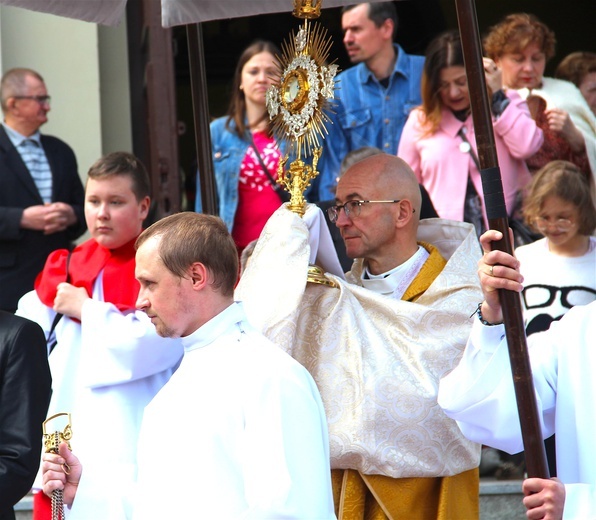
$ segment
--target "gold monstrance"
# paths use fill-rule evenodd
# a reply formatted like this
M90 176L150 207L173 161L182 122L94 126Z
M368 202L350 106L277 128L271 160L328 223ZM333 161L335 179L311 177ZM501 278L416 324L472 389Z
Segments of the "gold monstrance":
M329 101L334 98L335 76L339 68L335 64L325 65L332 43L327 31L317 23L311 24L310 19L319 18L322 0L294 0L294 8L293 15L305 21L296 34L292 30L291 39L282 44L282 54L279 58L283 70L279 83L270 86L266 94L266 103L275 134L281 138L289 142L288 153L280 162L277 171L278 181L291 195L289 209L303 216L305 211L306 204L303 193L318 174L317 163L322 151L320 140L326 133L325 124L329 119L324 110L329 108ZM290 156L296 157L287 170L284 168ZM305 161L312 157L311 165Z
M279 58L283 70L279 83L270 87L266 94L266 102L275 134L289 142L288 154L280 160L277 172L278 182L292 195L288 208L303 217L306 207L304 193L318 173L317 166L322 150L320 140L327 132L324 124L330 120L325 111L334 97L335 79L339 67L335 64L325 65L329 54L332 42L325 29L316 23L311 25L310 20L320 17L322 0L294 0L294 8L293 15L305 21L296 34L292 30L291 39L282 44L282 54ZM315 265L310 265L308 273L308 281L336 287L336 283L325 277L323 270ZM286 171L285 166L291 155L296 157ZM311 164L304 162L312 156Z

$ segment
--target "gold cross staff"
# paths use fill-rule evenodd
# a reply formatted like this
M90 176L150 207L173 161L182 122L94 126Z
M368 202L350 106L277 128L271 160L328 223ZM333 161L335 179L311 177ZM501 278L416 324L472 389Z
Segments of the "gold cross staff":
M57 454L61 443L66 442L71 449L69 440L72 438L72 430L70 413L59 413L50 417L43 422L43 435L45 452ZM63 490L53 490L51 501L52 509L52 520L64 520ZM56 430L51 433L47 433L47 424L60 417L67 417L67 421L62 431ZM70 471L70 467L65 463L61 467L68 476Z

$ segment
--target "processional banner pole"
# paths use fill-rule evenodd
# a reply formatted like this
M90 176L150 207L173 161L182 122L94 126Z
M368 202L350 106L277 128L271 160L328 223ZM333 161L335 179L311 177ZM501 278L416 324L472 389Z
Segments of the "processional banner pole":
M503 235L503 240L493 243L493 249L513 254L500 170L498 162L483 63L476 11L474 0L455 0L460 34L462 45L478 153L487 215L490 228L500 231ZM498 290L502 308L517 404L525 453L527 471L528 477L549 478L549 473L537 408L537 404L527 346L520 298L518 293L507 290Z
M193 111L193 119L195 127L195 143L197 154L198 168L199 172L196 189L201 193L202 209L203 213L214 215L218 215L217 198L211 147L211 140L209 122L209 109L207 91L207 82L202 27L200 23L187 25L187 35Z

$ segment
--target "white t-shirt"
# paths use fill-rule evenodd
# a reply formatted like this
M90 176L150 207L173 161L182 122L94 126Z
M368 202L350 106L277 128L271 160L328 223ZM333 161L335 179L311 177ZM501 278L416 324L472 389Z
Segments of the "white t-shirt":
M546 238L524 246L518 247L515 252L516 256L520 262L520 271L524 278L524 290L522 294L522 303L524 307L524 317L528 334L548 329L551 322L559 319L575 305L584 305L596 300L596 237L590 237L590 245L586 253L579 257L566 257L550 252Z

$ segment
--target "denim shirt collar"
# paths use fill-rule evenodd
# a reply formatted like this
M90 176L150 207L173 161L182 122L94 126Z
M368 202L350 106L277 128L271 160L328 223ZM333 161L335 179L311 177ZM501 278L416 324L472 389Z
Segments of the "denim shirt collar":
M399 74L408 79L410 70L409 61L409 57L398 44L394 44L394 48L397 54L397 58L392 75ZM370 81L379 82L369 68L362 62L359 72L359 79L362 84L364 84Z

